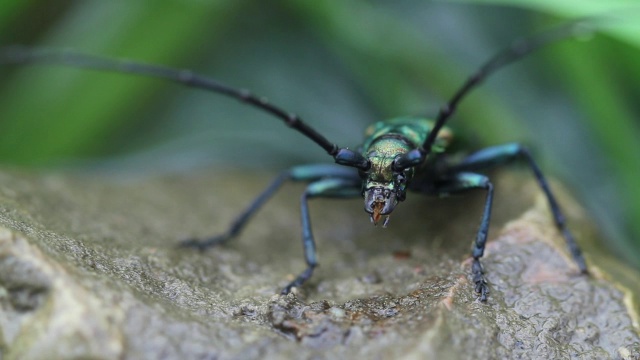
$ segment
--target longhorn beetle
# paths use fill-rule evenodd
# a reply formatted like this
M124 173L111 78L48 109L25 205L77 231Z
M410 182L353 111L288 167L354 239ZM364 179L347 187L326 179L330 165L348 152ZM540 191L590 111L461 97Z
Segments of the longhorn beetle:
M491 147L480 150L455 163L449 160L445 151L451 140L452 133L445 125L466 95L494 72L544 46L573 36L579 23L572 23L530 37L517 40L508 47L495 55L470 76L441 109L435 119L412 117L401 117L375 123L367 128L364 141L357 151L337 146L296 115L288 112L247 91L230 87L215 80L190 71L66 51L19 47L8 47L0 50L0 63L25 64L48 63L104 71L125 73L166 80L231 97L270 114L322 147L334 160L336 164L320 164L296 166L282 173L238 216L225 233L204 240L192 239L182 241L181 246L205 249L225 242L237 236L251 218L279 188L286 181L303 181L309 183L301 198L302 240L307 268L282 289L281 294L288 294L293 287L299 287L310 278L317 264L315 243L311 228L307 201L315 197L332 197L341 198L364 197L364 208L374 225L382 221L382 227L388 226L390 215L399 202L405 201L407 190L438 196L478 189L486 191L483 213L472 251L471 277L481 301L487 301L488 287L480 261L485 249L491 213L494 188L489 178L476 172L517 159L525 160L546 197L556 225L562 234L581 273L587 273L587 267L578 245L565 223L565 218L544 176L527 149L520 144L514 143Z

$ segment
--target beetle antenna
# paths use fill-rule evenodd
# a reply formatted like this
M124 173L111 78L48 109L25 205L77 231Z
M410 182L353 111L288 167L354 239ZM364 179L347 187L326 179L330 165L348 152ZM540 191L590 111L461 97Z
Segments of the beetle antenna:
M321 147L340 164L366 170L369 166L368 161L358 153L344 148L340 148L302 120L298 115L287 112L281 108L268 102L265 98L257 96L247 90L230 87L212 78L197 74L189 70L166 67L127 60L112 59L105 57L80 53L75 51L25 47L21 46L0 47L0 63L13 64L53 64L99 71L131 74L144 77L162 79L177 83L185 86L213 92L233 98L264 111L280 119L289 127L294 129L313 141Z
M398 158L393 166L397 170L403 170L421 164L428 156L440 130L455 112L459 104L469 92L478 86L487 78L498 70L520 59L541 48L568 38L581 37L591 34L593 30L591 22L581 19L529 37L523 37L515 40L506 48L496 54L467 79L463 86L458 89L453 96L440 110L432 128L421 147L410 152Z

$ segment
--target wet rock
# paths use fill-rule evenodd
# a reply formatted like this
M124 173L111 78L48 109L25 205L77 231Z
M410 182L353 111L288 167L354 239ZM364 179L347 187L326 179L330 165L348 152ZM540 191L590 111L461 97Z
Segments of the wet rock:
M507 171L497 176L495 208L488 246L483 262L491 290L487 303L479 303L469 276L471 242L479 220L484 193L436 200L413 194L396 209L389 229L372 228L360 201L313 200L311 210L321 265L309 283L284 297L277 291L304 268L300 239L298 196L304 187L288 184L253 220L237 240L203 252L175 247L179 239L207 236L224 231L228 223L269 181L269 175L252 173L206 173L157 178L100 177L84 174L47 174L0 172L0 357L8 359L59 359L82 358L105 359L259 358L500 359L576 358L587 359L640 359L638 327L640 276L601 250L591 219L555 185L571 227L586 253L592 276L580 275L552 221L542 195L527 174Z

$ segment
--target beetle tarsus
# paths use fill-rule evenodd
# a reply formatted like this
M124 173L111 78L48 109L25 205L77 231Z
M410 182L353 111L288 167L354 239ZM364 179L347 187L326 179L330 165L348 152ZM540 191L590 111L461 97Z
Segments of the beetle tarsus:
M304 271L294 280L282 289L281 294L281 295L285 295L289 294L294 287L299 287L310 278L313 273L313 271L315 267L315 264L314 266L310 266Z
M484 277L483 270L481 265L479 259L475 258L472 265L472 273L473 281L475 285L475 292L479 294L480 296L479 300L482 302L486 302L489 291L487 282Z

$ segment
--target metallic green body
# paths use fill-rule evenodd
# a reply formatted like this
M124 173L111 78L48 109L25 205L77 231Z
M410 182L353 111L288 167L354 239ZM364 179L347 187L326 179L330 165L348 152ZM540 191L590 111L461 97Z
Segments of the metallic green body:
M373 186L380 186L391 189L393 188L393 174L391 164L396 157L420 146L424 143L434 124L433 120L424 118L402 117L384 121L376 122L365 130L365 140L360 151L371 163L371 167L365 188L369 188ZM441 129L432 148L432 153L442 153L452 141L452 132L447 127ZM413 172L411 168L407 175L411 176Z

